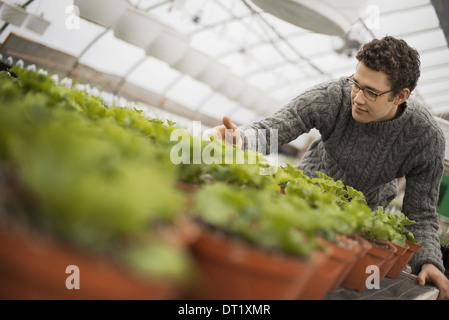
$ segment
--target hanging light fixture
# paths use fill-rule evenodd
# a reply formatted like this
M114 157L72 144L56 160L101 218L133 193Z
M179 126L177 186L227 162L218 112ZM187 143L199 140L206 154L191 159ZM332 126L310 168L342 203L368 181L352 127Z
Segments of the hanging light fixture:
M237 97L237 102L243 106L249 107L253 105L256 101L262 94L262 92L254 87L250 86L249 86Z
M40 35L43 35L48 28L50 24L50 21L46 20L41 14L41 16L35 15L37 14L30 13L25 20L24 24L25 28L26 28Z
M124 12L112 26L115 37L119 38L132 44L145 49L149 47L159 34L161 32L163 23L160 22L156 17L145 11L132 7L127 7Z
M172 67L183 73L195 78L211 63L211 58L204 53L192 48L188 48L188 49L181 59L172 65Z
M224 79L223 83L215 90L223 94L229 98L234 100L239 97L240 94L245 90L248 85L244 79L231 74L230 74Z
M127 7L130 6L128 1L124 0L74 0L74 5L79 8L79 13L82 18L103 26L107 28L111 27L120 17L124 12Z
M167 27L163 28L157 37L146 49L146 54L150 55L156 58L166 62L170 65L172 65L179 61L187 51L189 46L188 38L175 30L170 29Z
M203 82L210 86L213 89L217 89L225 80L229 73L228 68L222 64L214 60L200 73L196 77L198 80Z
M365 8L366 0L347 0L343 1L323 0L279 0L275 1L269 0L250 0L256 5L266 12L295 25L314 32L323 34L343 37L349 30L352 24L357 21L361 8Z
M0 19L8 23L16 26L21 27L28 15L28 14L25 9L16 4L10 4L3 1L1 1L0 14Z

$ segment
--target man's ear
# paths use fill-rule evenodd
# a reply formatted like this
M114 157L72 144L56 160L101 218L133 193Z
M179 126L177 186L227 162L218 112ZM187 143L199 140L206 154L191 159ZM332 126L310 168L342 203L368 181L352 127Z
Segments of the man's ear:
M405 102L409 96L410 94L410 90L407 88L403 88L400 92L400 93L396 95L394 99L394 103L397 105L399 105Z

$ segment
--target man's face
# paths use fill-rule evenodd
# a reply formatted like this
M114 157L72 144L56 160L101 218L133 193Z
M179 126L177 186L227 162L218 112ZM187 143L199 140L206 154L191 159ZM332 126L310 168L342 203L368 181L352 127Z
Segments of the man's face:
M351 96L352 116L357 122L364 123L388 121L396 117L398 106L396 99L392 99L392 93L390 92L377 96L375 102L368 99L363 89L356 93L352 89ZM361 88L376 93L382 93L392 89L387 75L381 71L375 71L367 67L361 62L360 62L357 67L356 71L352 78Z

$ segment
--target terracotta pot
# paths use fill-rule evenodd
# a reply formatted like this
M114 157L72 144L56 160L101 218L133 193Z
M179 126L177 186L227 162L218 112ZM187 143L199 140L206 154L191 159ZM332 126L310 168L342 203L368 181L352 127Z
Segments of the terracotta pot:
M393 267L387 272L386 276L390 278L397 278L408 263L414 254L420 250L421 246L416 243L411 242L408 240L406 240L406 244L407 249L397 260Z
M408 246L408 250L413 251L411 252L416 253L420 250L422 246L417 243L412 242L408 240L406 240L406 245Z
M367 267L373 265L379 267L379 281L383 280L380 276L380 270L385 261L393 255L396 249L386 241L374 240L370 241L372 246L366 253L363 257L359 258L351 269L346 277L342 282L342 286L348 289L352 289L354 290L361 291L365 290L366 286L366 281L368 274L366 273Z
M398 264L399 258L405 254L407 251L408 247L405 243L405 246L401 246L390 241L392 245L396 248L396 250L395 254L390 257L384 264L381 271L381 277L383 277L387 276L390 272L391 270L391 274L396 275L398 276L405 266L406 265ZM391 275L390 278L392 278Z
M319 254L314 254L308 259L303 259L278 253L274 253L259 249L229 236L204 228L199 240L192 247L194 256L196 259L200 275L199 283L191 298L199 300L287 300L296 299L305 287L313 271L322 261L323 257Z
M322 253L328 257L323 262L323 263L314 270L307 285L299 299L310 300L321 300L334 286L338 286L343 279L342 277L343 272L347 265L352 263L354 261L356 253L356 249L354 244L350 243L341 236L337 242L332 242L322 238L317 238L317 241L327 249Z
M304 287L299 295L296 299L299 300L321 300L327 292L329 284L332 280L334 273L330 270L329 266L330 258L329 254L334 250L330 247L323 250L318 250L313 253L311 259L316 266L312 271L309 276ZM327 273L328 270L331 273Z
M55 300L78 299L109 299L174 299L179 297L183 294L178 286L173 283L136 275L126 268L106 259L92 256L81 252L46 238L39 234L30 232L30 230L16 230L0 225L0 299L26 300L30 299L37 300L50 299ZM79 290L70 286L76 283L75 278L79 274ZM78 271L74 270L71 266L76 266ZM66 280L69 284L67 287Z
M347 240L348 239L353 242L354 247L353 252L354 250L354 257L352 260L348 260L347 264L342 269L339 275L333 285L330 287L329 292L333 292L340 286L355 264L359 259L366 255L367 251L373 246L369 242L358 235L354 234L354 235L347 236Z

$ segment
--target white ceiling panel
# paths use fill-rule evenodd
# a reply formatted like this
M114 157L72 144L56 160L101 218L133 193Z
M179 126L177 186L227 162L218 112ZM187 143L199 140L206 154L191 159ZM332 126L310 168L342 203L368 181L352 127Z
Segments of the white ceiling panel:
M331 40L335 37L319 34L308 33L304 34L301 34L297 36L293 36L288 40L294 48L302 55L308 57L313 57L313 56L326 54L334 52L334 42Z
M229 52L233 52L238 49L237 44L233 43L226 35L227 30L225 26L218 26L198 33L191 37L190 42L191 46L200 50L214 57L222 55Z
M444 81L446 82L439 82L431 84L425 85L427 84L420 84L419 87L420 93L423 94L429 98L434 98L436 93L445 92L447 92L449 88L449 81Z
M372 5L377 6L380 8L382 13L387 12L402 11L407 8L411 8L430 5L429 4L430 0L393 0L395 1L387 0L372 0L368 1L367 5Z
M216 94L209 99L202 105L200 107L197 111L213 118L217 119L217 125L222 121L223 116L232 114L235 110L239 109L239 105L220 94ZM235 121L240 123L240 119L235 119Z
M90 66L100 71L122 76L126 76L131 68L139 61L146 57L144 50L128 43L115 37L112 31L109 31L91 45L87 51L80 57L80 62Z
M172 68L166 63L152 57L147 57L144 62L143 62L137 67L128 75L127 80L132 83L140 86L144 88L160 94L164 95L173 83L183 75Z
M440 28L436 28L432 29L428 29L422 32L417 33L409 35L402 37L409 45L413 47L420 52L435 49L439 49L444 47L445 40L445 36L443 32Z
M425 83L434 82L442 78L449 78L449 65L448 63L445 67L444 64L442 67L430 69L425 71L421 76L419 80L419 83Z
M439 21L434 9L431 5L412 7L405 6L404 8L388 12L388 4L385 8L381 8L379 19L379 29L387 34L395 36L401 36L409 34L439 27ZM396 1L389 1L394 3Z
M238 123L243 123L241 124L247 123L251 123L251 122L256 120L257 118L257 113L252 110L247 109L247 108L242 107L240 108L236 108L236 110L233 114L233 118L234 118L240 122Z
M210 96L211 90L209 86L190 77L186 76L182 76L178 81L176 81L166 94L167 97L172 99L178 102L191 109L196 110L203 100Z
M441 65L445 65L449 63L449 51L447 47L446 48L442 47L442 48L437 50L423 53L420 54L421 66L424 70L423 71L424 74L426 68L433 67Z

